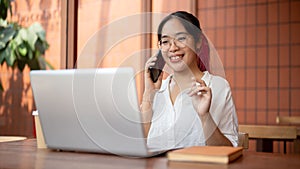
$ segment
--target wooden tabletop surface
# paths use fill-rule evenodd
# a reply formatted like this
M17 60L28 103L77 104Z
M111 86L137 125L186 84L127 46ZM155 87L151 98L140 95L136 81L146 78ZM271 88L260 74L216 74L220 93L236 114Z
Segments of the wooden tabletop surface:
M237 160L229 164L220 164L198 163L174 162L168 162L168 161L165 155L149 158L129 158L112 155L71 152L61 152L44 149L37 149L35 139L27 139L22 141L6 142L0 143L0 168L41 168L50 169L61 168L68 169L66 168L78 169L76 168L85 169L101 168L112 169L152 169L150 168L169 169L185 168L188 169L199 168L224 169L222 168L231 169L251 169L262 168L267 169L288 168L290 169L299 168L300 164L300 154L286 154L262 153L246 151L243 152L243 156Z

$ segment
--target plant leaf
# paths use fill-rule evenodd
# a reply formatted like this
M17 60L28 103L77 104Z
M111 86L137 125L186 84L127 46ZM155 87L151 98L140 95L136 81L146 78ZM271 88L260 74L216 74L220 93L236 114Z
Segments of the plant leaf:
M7 27L8 24L7 21L1 18L0 19L0 27Z
M28 53L27 58L31 60L32 59L34 58L34 51L29 48L28 49Z
M35 33L42 41L46 41L45 31L41 25L38 23L36 22L34 23L27 29Z
M24 68L26 64L26 62L25 61L19 60L17 63L18 69L21 71L19 72L23 72Z
M49 47L48 43L44 41L42 41L39 39L37 40L35 45L36 49L37 50L42 54L46 53L45 52Z
M5 47L7 43L8 42L12 39L16 32L13 27L13 25L9 25L6 27L0 27L0 50L4 48L5 48Z
M23 42L23 40L20 33L17 33L16 37L12 40L15 42L15 46L21 45Z
M8 51L5 59L9 67L10 65L12 67L13 66L16 59L16 57L14 53L12 52L10 52L9 48L7 48L9 52Z
M7 15L8 5L7 7L7 2L5 1L0 0L0 9L1 7L0 14L0 18L5 19L6 19Z
M23 44L22 44L17 47L17 48L20 55L24 57L26 56L28 51L27 50L26 46Z
M21 38L22 40L26 40L27 38L27 33L26 28L21 28L18 33L18 34Z
M2 65L4 61L5 57L5 51L4 50L0 50L0 64Z
M18 33L23 41L26 41L28 43L32 50L35 50L35 44L38 38L38 36L32 31L28 29L22 28L18 31L20 32Z
M27 64L28 64L29 68L32 70L40 70L40 66L38 62L37 58L36 58L29 60Z
M29 29L25 30L27 31L27 40L26 40L29 45L34 52L35 49L35 44L38 39L38 37L35 32Z
M13 52L12 53L9 47L5 48L1 53L1 58L4 57L6 61L8 66L13 66L14 63L16 59L16 57Z
M8 45L11 49L12 51L16 50L17 46L18 46L16 41L15 38L11 40Z
M44 58L43 57L39 57L38 60L40 68L40 69L45 70L46 68L46 63Z

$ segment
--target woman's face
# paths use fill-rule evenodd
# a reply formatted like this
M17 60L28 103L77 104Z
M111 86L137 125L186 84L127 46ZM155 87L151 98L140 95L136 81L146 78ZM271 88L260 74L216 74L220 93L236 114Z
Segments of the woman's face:
M196 48L195 42L193 36L188 33L182 24L178 19L173 18L166 22L162 29L161 35L160 48L161 48L163 57L166 62L170 68L172 68L174 72L179 72L184 71L188 68L192 68L192 66L198 65L196 60L197 56L195 52L195 46Z

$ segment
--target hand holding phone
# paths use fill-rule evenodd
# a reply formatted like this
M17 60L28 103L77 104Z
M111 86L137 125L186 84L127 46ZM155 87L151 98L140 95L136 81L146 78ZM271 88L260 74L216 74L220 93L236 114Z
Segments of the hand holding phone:
M160 50L159 50L156 56L157 58L157 59L154 66L150 67L149 66L150 76L151 78L154 83L156 83L160 75L165 64L165 62L162 56L162 54Z

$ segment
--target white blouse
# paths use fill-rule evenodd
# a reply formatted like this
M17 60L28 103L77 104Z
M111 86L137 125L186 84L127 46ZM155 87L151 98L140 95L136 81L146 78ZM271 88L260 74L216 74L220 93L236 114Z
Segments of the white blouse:
M169 85L172 75L165 80L164 80L160 89L155 95L152 108L153 110L153 115L150 129L147 140L148 148L155 150L163 150L194 146L205 146L205 139L200 118L193 107L191 98L187 93L189 89L187 89L179 93L173 105L170 99ZM202 80L204 80L207 86L211 88L212 94L212 99L210 109L211 116L220 130L231 142L234 146L238 146L238 123L235 106L231 94L230 86L224 78L212 75L205 71Z

